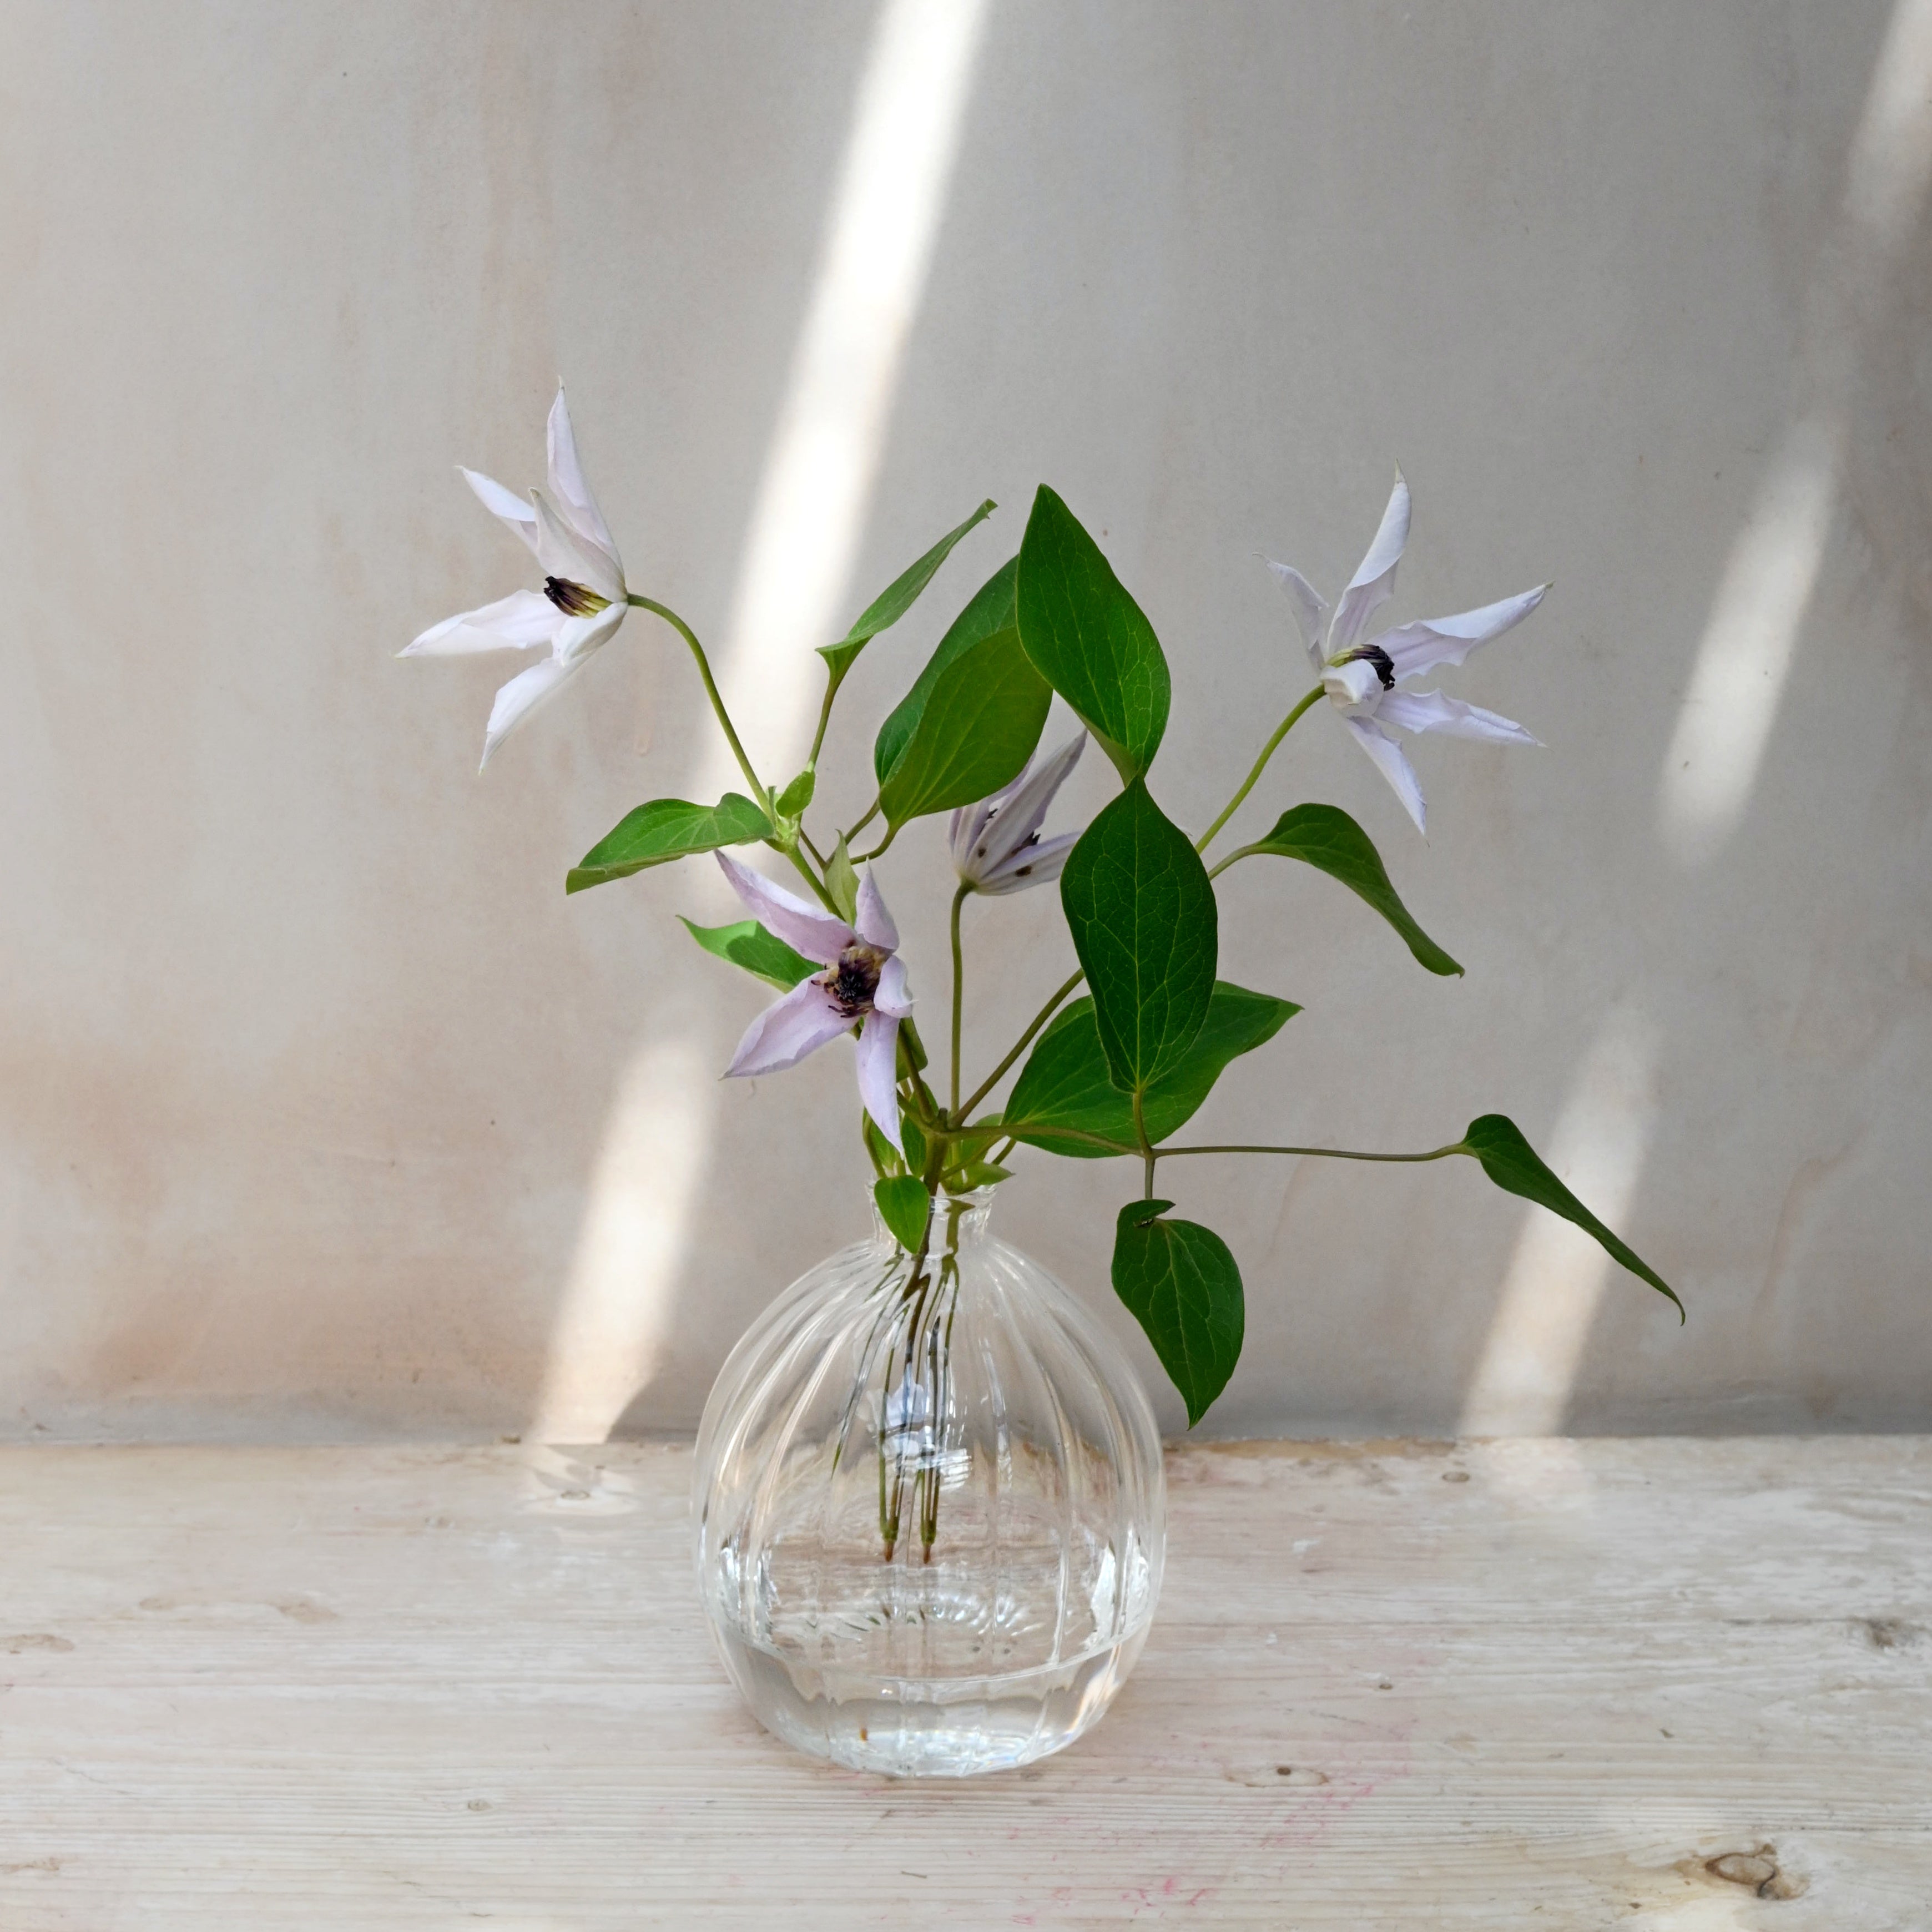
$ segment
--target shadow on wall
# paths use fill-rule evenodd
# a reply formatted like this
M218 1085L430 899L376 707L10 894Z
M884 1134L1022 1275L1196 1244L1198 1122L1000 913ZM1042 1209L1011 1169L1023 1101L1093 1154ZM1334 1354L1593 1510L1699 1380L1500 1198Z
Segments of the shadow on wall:
M1727 554L1714 558L1712 599L1656 782L1656 835L1684 896L1762 888L1762 858L1745 878L1735 842L1780 774L1772 753L1834 531L1854 530L1912 602L1921 634L1932 624L1932 390L1911 320L1932 306L1932 259L1924 218L1932 156L1932 0L1898 0L1846 160L1840 206L1812 271L1786 424ZM743 554L724 665L728 690L752 694L747 736L773 770L801 746L814 693L798 676L816 641L835 634L939 224L983 25L983 7L887 0L876 23L852 133ZM716 1071L669 1036L647 1043L629 1070L607 1126L568 1288L556 1322L533 1433L545 1441L584 1442L637 1432L692 1404L689 1390L668 1405L660 1373L674 1360L694 1211L710 1172ZM1485 1334L1468 1364L1460 1409L1440 1419L1471 1434L1547 1434L1615 1417L1597 1398L1579 1403L1597 1342L1606 1349L1610 1264L1583 1236L1532 1209L1525 1210ZM1643 1180L1668 1148L1658 1112L1660 1072L1672 1058L1672 1023L1632 996L1610 1006L1550 1114L1552 1164L1613 1224L1640 1226ZM1693 1324L1748 1321L1752 1307L1697 1304L1692 1280ZM691 781L706 796L730 776L701 763Z

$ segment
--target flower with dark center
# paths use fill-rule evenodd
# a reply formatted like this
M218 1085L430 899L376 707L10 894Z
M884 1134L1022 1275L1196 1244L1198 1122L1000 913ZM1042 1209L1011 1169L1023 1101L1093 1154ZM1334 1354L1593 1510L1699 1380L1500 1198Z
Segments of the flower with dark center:
M548 646L549 655L500 688L488 721L483 758L485 765L505 736L566 684L617 631L626 614L627 595L621 559L582 472L563 393L560 387L548 421L548 490L532 490L527 502L487 476L465 469L460 472L485 506L512 530L535 554L545 578L542 591L518 590L493 604L447 619L416 637L400 656L454 656L508 649L525 650Z
M897 1090L897 1039L899 1022L910 1015L913 1004L903 962L897 956L898 934L869 868L860 882L854 921L848 922L776 886L720 851L716 859L740 897L766 928L800 953L828 969L802 981L758 1016L743 1034L726 1077L747 1077L788 1069L838 1035L858 1029L856 1061L861 1100L866 1110L896 1149L902 1146Z
M1419 830L1425 829L1426 806L1418 779L1390 727L1499 742L1534 745L1539 741L1514 721L1435 692L1416 692L1397 688L1443 665L1460 665L1474 649L1508 631L1538 607L1549 588L1546 584L1474 610L1396 626L1364 643L1360 636L1371 617L1390 594L1410 525L1410 491L1399 472L1380 527L1361 565L1332 610L1300 572L1270 560L1269 566L1293 602L1311 663L1325 692L1359 745L1389 782Z

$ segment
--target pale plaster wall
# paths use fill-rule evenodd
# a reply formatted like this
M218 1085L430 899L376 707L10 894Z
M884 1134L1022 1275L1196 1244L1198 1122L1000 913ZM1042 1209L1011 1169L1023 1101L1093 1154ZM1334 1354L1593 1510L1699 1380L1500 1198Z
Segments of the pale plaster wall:
M1226 1082L1202 1122L1217 1136L1427 1146L1492 1106L1511 1112L1682 1287L1693 1318L1680 1330L1460 1162L1411 1172L1324 1163L1191 1164L1186 1208L1219 1227L1248 1281L1248 1350L1210 1426L1222 1432L1932 1426L1932 344L1924 208L1932 18L1922 0L992 1L700 5L5 0L0 112L0 503L15 560L3 635L5 967L0 982L0 1429L12 1436L290 1438L689 1425L730 1340L776 1288L861 1224L862 1161L842 1048L755 1084L714 1080L760 992L690 949L670 915L736 916L701 863L566 901L565 864L646 797L687 794L715 772L690 668L638 619L557 707L475 776L490 692L511 667L395 662L416 630L524 581L520 557L452 473L458 460L523 487L540 475L541 422L560 371L633 580L682 608L718 643L754 749L775 769L799 726L772 715L752 580L761 485L817 355L830 420L856 451L849 571L823 532L836 633L888 576L984 494L1003 505L913 620L874 648L845 700L837 748L855 760L945 619L1017 538L1034 485L1053 481L1096 530L1161 632L1178 694L1156 789L1198 823L1304 676L1285 607L1253 553L1284 556L1330 586L1352 568L1399 458L1417 501L1403 616L1484 601L1552 576L1556 589L1524 630L1448 688L1526 722L1552 748L1511 752L1436 740L1418 760L1432 838L1420 839L1336 728L1312 718L1250 811L1329 797L1358 813L1430 928L1467 963L1462 981L1424 975L1369 914L1313 875L1232 876L1224 972L1306 1003L1268 1054ZM1082 1291L1150 1358L1106 1288L1124 1169L1034 1161L1006 1192L1006 1230ZM970 1036L982 1058L1002 1043L985 999L1031 1000L1065 970L1045 894L981 910ZM847 366L800 347L837 270L832 226L884 193L882 318L860 297ZM884 869L929 1009L944 998L936 836L908 834Z

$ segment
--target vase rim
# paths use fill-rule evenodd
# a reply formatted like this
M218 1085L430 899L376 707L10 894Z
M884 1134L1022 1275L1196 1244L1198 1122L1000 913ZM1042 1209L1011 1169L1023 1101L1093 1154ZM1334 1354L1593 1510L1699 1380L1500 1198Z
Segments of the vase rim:
M928 1214L928 1227L943 1227L948 1214L957 1212L961 1230L977 1232L986 1227L998 1184L953 1195L941 1190L932 1197ZM869 1188L866 1195L867 1205L872 1209L874 1232L884 1240L896 1240L878 1212L876 1202Z

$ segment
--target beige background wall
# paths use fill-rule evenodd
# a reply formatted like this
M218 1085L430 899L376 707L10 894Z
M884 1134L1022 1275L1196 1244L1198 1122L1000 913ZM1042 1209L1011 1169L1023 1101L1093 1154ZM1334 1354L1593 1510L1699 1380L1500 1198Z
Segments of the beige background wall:
M1250 812L1318 796L1358 813L1466 980L1430 980L1354 902L1314 876L1230 875L1223 970L1309 1008L1202 1116L1222 1136L1432 1145L1489 1107L1510 1111L1685 1293L1690 1327L1461 1165L1394 1173L1324 1163L1190 1164L1180 1197L1231 1240L1247 1276L1250 1341L1217 1432L1932 1427L1932 362L1924 192L1932 152L1932 7L1922 0L1133 4L960 0L694 5L7 2L0 9L0 503L14 562L2 626L0 1429L15 1436L485 1435L689 1425L723 1351L772 1292L863 1222L844 1049L755 1085L716 1081L759 990L691 949L671 915L736 916L702 863L566 902L562 868L634 802L719 783L688 663L639 617L566 699L474 773L499 661L394 662L424 625L526 582L522 554L460 489L452 463L538 481L543 412L560 372L632 578L710 636L759 760L781 777L802 738L810 650L983 494L1003 508L849 686L835 746L855 762L950 612L1016 542L1033 485L1051 479L1093 526L1163 635L1178 692L1156 789L1177 817L1201 822L1304 677L1262 548L1336 586L1354 566L1399 458L1418 503L1396 613L1458 609L1553 576L1545 610L1446 686L1530 724L1545 752L1421 742L1428 844L1326 715L1310 718ZM1133 1176L1035 1158L1002 1201L1004 1228L1106 1310L1107 1231ZM973 1048L998 1051L994 987L1024 1010L1065 970L1056 907L1044 892L975 910ZM884 868L928 1012L942 1006L945 879L932 832L905 838ZM1105 795L1090 769L1061 823Z

